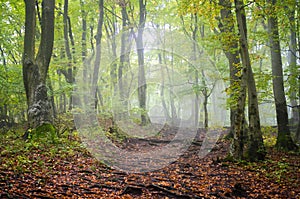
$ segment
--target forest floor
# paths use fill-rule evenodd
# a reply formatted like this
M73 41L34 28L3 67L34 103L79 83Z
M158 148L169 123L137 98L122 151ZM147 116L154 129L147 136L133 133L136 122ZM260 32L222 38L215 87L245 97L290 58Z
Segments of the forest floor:
M219 140L210 153L203 158L198 157L198 153L201 146L201 139L195 140L189 148L178 160L159 170L145 173L127 173L110 168L95 159L88 151L84 149L78 136L71 134L61 137L53 142L24 141L19 134L13 131L0 134L0 198L87 198L182 198L300 198L300 155L295 153L285 153L269 148L267 157L265 161L254 163L242 161L234 162L226 159L229 148L229 142L224 139ZM130 150L136 147L153 147L144 139L129 139L121 145ZM156 145L161 143L156 141Z

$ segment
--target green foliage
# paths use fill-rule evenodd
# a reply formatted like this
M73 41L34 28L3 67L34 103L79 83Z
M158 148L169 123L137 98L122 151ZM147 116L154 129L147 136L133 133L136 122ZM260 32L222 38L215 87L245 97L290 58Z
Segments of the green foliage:
M57 136L59 137L66 133L72 133L75 129L74 123L73 116L71 112L66 112L68 113L63 113L58 115L55 119L54 124L57 132ZM73 113L75 110L76 109L73 109Z
M109 131L106 131L105 134L109 139L115 142L121 142L125 140L125 139L129 137L128 134L127 134L120 129L120 128L114 126L110 128Z
M283 177L284 179L286 175L289 168L289 164L286 162L285 158L283 158L279 161L268 160L264 161L263 165L253 165L258 168L255 169L259 170L264 173L266 177L271 179L279 183L280 183Z
M267 147L274 147L276 143L277 133L277 129L275 127L269 126L265 126L261 128L262 132L262 133L264 144Z
M299 73L300 71L298 70L299 66L290 66L284 70L284 76L288 77L286 83L288 88L286 93L289 97L290 95L290 100L296 100L300 97L299 94L298 89L299 91ZM294 94L295 94L295 96L291 95ZM291 98L292 97L294 98Z
M28 139L29 139L34 142L48 142L50 141L54 143L56 142L58 138L57 136L57 132L55 128L52 124L44 124L34 129L30 129L28 130L29 132Z
M74 155L75 151L82 151L83 149L80 144L77 136L74 132L72 135L64 135L56 139L55 143L51 140L42 138L42 136L38 139L30 138L32 139L24 140L22 139L23 129L19 129L14 132L8 132L0 135L0 163L2 167L12 171L21 173L26 172L42 172L45 168L45 160L49 158L54 158L58 157L62 158L66 158ZM54 132L52 127L46 125L46 126L39 128L41 135L46 131ZM32 151L38 151L39 156L32 156ZM44 139L42 143L40 139Z

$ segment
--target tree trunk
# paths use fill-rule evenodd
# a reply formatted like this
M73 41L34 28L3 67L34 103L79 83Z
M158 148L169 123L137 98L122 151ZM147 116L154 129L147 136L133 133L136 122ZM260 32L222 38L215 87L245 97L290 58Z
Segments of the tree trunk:
M226 34L231 39L228 43L227 41L222 42L223 50L227 58L229 63L230 73L230 88L229 86L230 98L231 100L229 101L230 107L230 130L229 137L233 137L232 148L232 154L235 159L242 159L244 154L244 150L246 133L247 127L246 128L245 114L246 92L246 67L241 67L239 51L239 46L237 36L235 32L235 20L233 14L231 10L232 3L228 0L219 0L219 4L223 7L220 11L221 19L219 23L219 27L222 34Z
M98 87L99 71L100 67L101 55L101 45L102 33L104 18L104 2L103 0L99 0L99 14L97 30L96 41L96 52L94 64L92 79L91 95L94 96L94 103L93 105L95 109L97 109L98 101L97 91L98 92L100 92L97 87Z
M74 84L75 80L73 73L74 73L73 68L73 62L74 58L72 55L69 39L70 36L72 47L73 45L73 56L74 54L74 43L72 33L71 25L70 20L68 14L69 4L69 0L64 0L64 11L63 15L64 31L64 37L65 51L67 56L68 62L67 66L67 70L64 69L60 71L64 74L67 82L71 84ZM69 110L72 110L73 102L72 97L72 93L69 97Z
M292 150L296 148L296 146L293 142L290 133L289 124L288 119L287 106L284 89L283 76L281 53L278 26L278 21L276 15L270 15L268 22L268 27L271 50L272 75L273 77L273 90L275 102L276 110L276 114L278 130L278 135L276 145L278 149L288 150ZM271 0L269 1L273 6L276 4L276 0Z
M170 122L171 120L171 119L168 108L167 109L167 105L165 101L165 72L164 73L165 68L163 67L162 54L160 53L158 53L158 57L159 63L161 67L160 70L161 68L161 81L160 96L161 100L164 113L164 116L167 122ZM164 59L165 61L165 56Z
M81 44L82 48L81 51L81 57L82 63L84 63L87 55L87 14L85 10L85 2L84 0L80 0L81 10L82 26ZM84 76L83 74L84 80L87 80L86 76L87 76L86 71L84 71Z
M222 42L223 50L227 58L229 63L230 77L230 98L232 100L237 97L236 94L240 92L239 89L241 86L240 78L238 76L240 69L237 68L240 66L240 57L238 49L238 40L236 39L237 35L235 31L234 24L234 17L230 8L232 3L228 0L219 0L219 4L223 7L220 11L221 19L219 22L219 28L222 34L227 34L231 41L226 41ZM229 103L230 107L230 131L228 137L233 137L234 131L235 118L235 114L237 110L237 104L233 104L230 99ZM242 92L246 92L245 88ZM240 103L245 105L245 102ZM242 95L246 95L245 93Z
M116 26L115 24L117 23L116 14L116 10L114 6L112 6L111 8L112 10L111 11L112 15L110 19L108 15L106 15L107 19L107 23L104 23L105 30L108 38L108 45L111 46L112 56L112 60L116 60L117 58L117 50L116 37L117 33ZM117 76L117 72L118 64L115 62L113 62L110 68L111 89L112 92L117 91L117 85L118 81ZM122 16L122 21L124 20Z
M240 38L240 46L241 50L240 50L244 72L247 81L248 93L248 108L249 128L247 144L246 154L245 158L249 159L250 161L263 160L265 157L265 149L263 143L262 135L261 131L258 104L257 94L255 82L252 70L250 58L248 49L246 19L243 1L239 0L234 0L235 4L236 16L238 27Z
M118 90L119 92L122 109L120 115L119 114L120 119L128 117L128 111L127 113L128 107L128 93L130 92L128 86L128 80L124 75L123 77L124 71L128 70L128 68L130 63L129 59L131 46L130 34L131 36L130 30L128 25L130 24L127 11L126 9L126 5L121 4L120 6L122 6L121 10L122 16L122 31L121 38L120 57L120 61L118 71Z
M290 94L289 96L292 108L292 112L291 125L294 127L299 121L299 111L297 105L297 90L298 90L296 82L298 81L297 72L298 74L297 63L297 58L296 54L297 48L296 28L295 17L295 13L296 3L293 3L292 7L287 9L288 14L289 18L290 28L290 39L288 56L289 68L291 75L289 79L290 85Z
M210 96L211 92L212 94L213 88L209 93L206 82L206 77L203 69L201 70L202 78L202 87L203 85L202 93L204 98L203 100L204 116L204 127L207 131L208 127L208 100Z
M25 13L26 13L25 24L24 50L23 59L23 78L26 94L28 109L28 118L29 126L35 128L45 123L52 123L52 116L50 113L51 107L50 103L48 99L47 92L46 82L49 65L52 53L54 36L54 15L55 1L43 1L42 4L41 33L40 43L38 52L35 58L35 46L36 24L36 7L35 0L25 0L25 4L26 8Z
M146 2L143 1L145 0L139 0L139 21L138 34L136 40L137 51L138 59L138 64L139 68L138 73L138 95L139 107L141 110L141 125L144 126L150 123L150 119L147 113L146 106L146 101L147 87L145 74L144 55L143 34L145 25L146 17Z
M195 83L194 83L196 87L195 94L194 111L195 117L194 124L197 129L199 125L199 119L200 109L199 102L200 104L200 99L199 92L200 94L199 83L199 73L198 68L196 68L197 65L194 65L190 67L193 67L195 74ZM193 47L192 57L193 55L192 59L193 63L196 64L197 60L197 34L199 29L198 26L198 18L197 14L193 14L192 17L191 27L192 33L193 44L192 49Z
M297 129L296 136L296 140L299 144L300 142L300 105L299 107L300 103L300 97L299 98L298 101L298 107L299 119ZM296 35L298 42L298 53L300 56L300 35L299 31L300 27L300 23L299 20L297 20L296 25L296 29L297 31L295 32L299 34L296 34ZM298 76L298 97L299 95L300 96L300 82L299 84L300 79L300 76ZM297 12L297 13L299 17L300 7L298 3L297 2L297 9L298 7Z

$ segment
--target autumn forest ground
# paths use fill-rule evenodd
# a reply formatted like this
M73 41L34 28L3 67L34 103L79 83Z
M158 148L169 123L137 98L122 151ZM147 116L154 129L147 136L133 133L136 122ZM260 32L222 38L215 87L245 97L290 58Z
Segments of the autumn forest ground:
M163 168L156 171L136 174L122 172L109 168L96 159L83 147L77 134L66 132L54 138L22 139L22 131L14 129L0 133L0 198L300 198L300 153L294 153L278 152L269 146L266 161L251 163L244 161L232 161L226 158L229 150L229 141L221 138L209 154L201 159L198 154L203 139L198 134L195 140L189 148L178 160ZM154 141L156 146L164 143L157 140L151 140L130 138L118 144L129 151L141 148L152 148ZM226 130L222 133L226 135Z

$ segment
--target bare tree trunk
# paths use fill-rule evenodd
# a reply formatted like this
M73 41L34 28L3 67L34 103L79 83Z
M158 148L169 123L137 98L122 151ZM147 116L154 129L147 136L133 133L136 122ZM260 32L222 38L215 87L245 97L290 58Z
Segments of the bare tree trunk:
M286 8L288 13L290 26L290 40L288 56L289 67L291 75L289 79L290 81L290 96L289 96L292 108L292 114L291 125L294 127L299 121L299 111L297 107L297 93L298 87L297 89L296 82L298 81L297 72L298 74L297 63L297 58L296 54L297 49L296 26L295 20L296 2L294 2L291 8Z
M110 49L111 47L112 55L112 59L115 60L117 59L117 49L116 38L115 38L117 33L116 26L117 21L116 16L116 10L114 6L111 6L111 9L112 17L110 18L107 13L105 16L107 19L107 23L104 23L105 30L109 39L107 41ZM111 86L111 91L113 92L117 90L117 72L118 64L115 62L113 62L110 70ZM123 21L123 16L122 19Z
M69 39L69 35L72 35L71 28L71 26L69 22L68 10L69 6L69 2L68 0L64 0L64 11L63 15L64 31L65 51L67 56L68 62L67 66L67 70L63 70L61 71L64 75L68 83L72 84L76 81L75 80L73 76L73 58L70 47ZM71 110L72 108L72 97L70 94L69 99L69 108L67 109Z
M85 2L84 0L80 0L81 10L82 26L81 44L82 49L81 50L81 58L83 64L85 60L87 55L87 14L85 10ZM87 76L86 71L84 71L84 73L83 77L86 78L83 80L87 80L86 76Z
M271 53L272 70L273 82L273 90L275 102L276 110L276 114L278 129L278 135L276 145L277 148L287 150L292 150L296 148L296 146L293 142L290 133L288 118L286 98L285 97L283 78L282 64L281 53L280 42L279 38L278 23L277 17L274 15L270 15L268 21L268 28L270 37ZM276 0L270 0L269 3L274 6L276 4Z
M169 122L171 121L171 119L168 108L167 107L165 100L165 91L164 93L165 87L165 74L163 64L162 58L162 54L160 52L158 55L159 63L161 66L161 84L160 95L163 109L165 118L166 118L166 121Z
M141 125L146 125L150 123L150 119L147 113L146 107L146 103L147 87L145 74L144 55L143 34L145 26L146 18L146 2L143 1L145 0L139 0L139 21L138 34L136 40L137 51L138 59L139 70L138 73L138 94L139 106L141 110Z
M26 93L28 109L28 118L29 126L35 128L45 123L52 123L52 115L50 114L51 106L48 99L47 92L46 81L51 57L53 48L54 34L54 15L55 1L43 1L42 4L41 33L41 39L38 52L35 58L35 46L36 24L36 7L35 0L25 0L26 11L25 26L24 48L23 61L23 79Z
M212 92L213 91L213 87L211 91L211 92L209 92L206 84L206 77L203 69L201 70L202 78L202 87L203 85L202 93L204 98L203 100L204 116L204 127L207 131L208 125L208 109L207 107L208 103L208 99Z
M241 55L244 73L247 81L248 93L248 106L249 128L246 153L246 158L251 161L262 160L265 158L265 149L263 143L262 135L261 131L258 104L257 94L255 82L252 70L250 58L248 49L246 19L243 1L239 0L234 0L235 4L236 16L239 32L240 37L240 41Z
M197 66L192 66L194 69L195 75L194 77L196 89L195 94L194 111L195 117L194 124L196 128L199 126L199 119L200 109L199 102L200 104L200 99L199 92L200 94L199 85L199 73L198 68L194 68ZM197 61L197 34L199 29L198 26L198 18L197 14L192 14L192 22L191 27L192 31L193 47L192 45L193 50L192 59L195 64Z
M92 80L91 95L95 96L94 97L94 108L97 109L98 101L97 91L98 92L100 92L97 87L98 87L99 71L100 67L101 55L101 47L102 31L104 19L104 2L103 0L99 0L99 14L97 30L96 41L96 53L95 57L93 73Z
M2 124L2 122L6 123L8 122L7 105L5 102L1 108L0 106L0 121L1 125L0 126L4 125L6 124ZM9 82L8 81L7 68L8 67L7 65L6 56L4 51L2 47L0 45L1 57L3 64L3 66L5 70L5 83ZM4 90L6 90L2 93L6 93L4 94L8 95L8 90L6 86L4 86Z
M130 39L130 35L131 35L129 27L129 23L130 25L128 14L126 8L126 4L121 4L122 22L122 27L120 57L120 61L118 71L118 87L120 98L120 100L122 104L122 112L120 116L122 118L124 118L128 116L128 111L127 113L128 107L128 95L129 91L128 84L128 80L124 75L124 71L128 70L130 62L130 57L129 59L130 54L130 50L132 43Z

